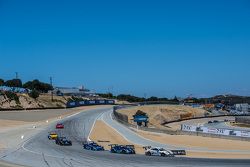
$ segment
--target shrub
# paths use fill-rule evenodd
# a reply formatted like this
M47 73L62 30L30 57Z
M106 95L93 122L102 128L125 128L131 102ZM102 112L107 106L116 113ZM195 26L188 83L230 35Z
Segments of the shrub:
M33 90L28 94L29 96L30 97L34 99L37 99L39 96L40 95L38 91L34 90Z
M146 116L148 115L144 112L140 110L138 110L135 115Z
M36 90L42 93L48 93L49 90L53 90L53 88L50 84L41 82L40 81L36 79L36 80L26 82L23 86L25 88L32 90Z
M20 104L19 97L18 98L17 94L14 93L9 91L6 91L5 94L6 95L8 99L12 100L16 100L14 101L18 104Z
M3 86L4 84L4 80L2 79L0 79L0 86Z

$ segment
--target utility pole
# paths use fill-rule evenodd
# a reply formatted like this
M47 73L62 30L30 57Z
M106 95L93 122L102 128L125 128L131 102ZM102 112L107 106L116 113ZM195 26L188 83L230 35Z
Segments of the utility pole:
M51 100L53 103L53 88L52 77L50 77L50 84L52 88L51 93Z
M18 72L15 72L16 75L16 79L18 79Z
M147 101L147 95L148 94L144 93L144 99L145 97L144 105L146 105Z

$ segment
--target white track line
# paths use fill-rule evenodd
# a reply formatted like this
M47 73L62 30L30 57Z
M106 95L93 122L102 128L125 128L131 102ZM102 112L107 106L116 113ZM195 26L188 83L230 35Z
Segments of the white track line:
M91 129L88 135L88 139L87 139L89 142L93 140L90 139L90 136L93 130L97 120L102 116L104 116L102 115L106 112L102 112L104 113L100 113L96 118L93 124L92 125Z

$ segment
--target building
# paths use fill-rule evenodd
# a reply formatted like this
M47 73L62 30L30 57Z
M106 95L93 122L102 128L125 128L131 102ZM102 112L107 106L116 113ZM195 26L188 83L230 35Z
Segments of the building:
M61 96L65 95L72 96L92 96L90 97L96 96L96 93L89 91L91 90L86 89L82 86L78 88L76 87L55 87L53 92L57 95Z
M248 103L243 103L241 104L235 104L235 110L243 113L248 114L249 112L249 107L250 107Z

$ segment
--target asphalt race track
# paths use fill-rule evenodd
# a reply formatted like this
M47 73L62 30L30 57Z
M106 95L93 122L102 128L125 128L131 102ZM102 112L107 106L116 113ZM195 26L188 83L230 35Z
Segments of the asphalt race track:
M237 166L241 167L250 165L250 160L220 160L202 159L180 158L153 157L149 157L142 155L122 155L112 154L107 151L103 152L95 152L83 150L82 145L82 141L87 140L90 132L95 121L105 115L104 113L110 113L111 108L101 109L90 110L73 116L61 121L65 126L65 130L59 130L59 133L67 137L73 141L73 146L69 147L57 146L53 141L49 141L47 137L49 131L55 131L55 123L46 129L42 131L24 143L15 151L8 152L4 155L1 155L1 161L9 162L14 164L18 164L26 166L43 167L102 167L106 166L111 167L124 166L144 167L161 166L159 167L176 166L180 167L183 166L200 166Z

